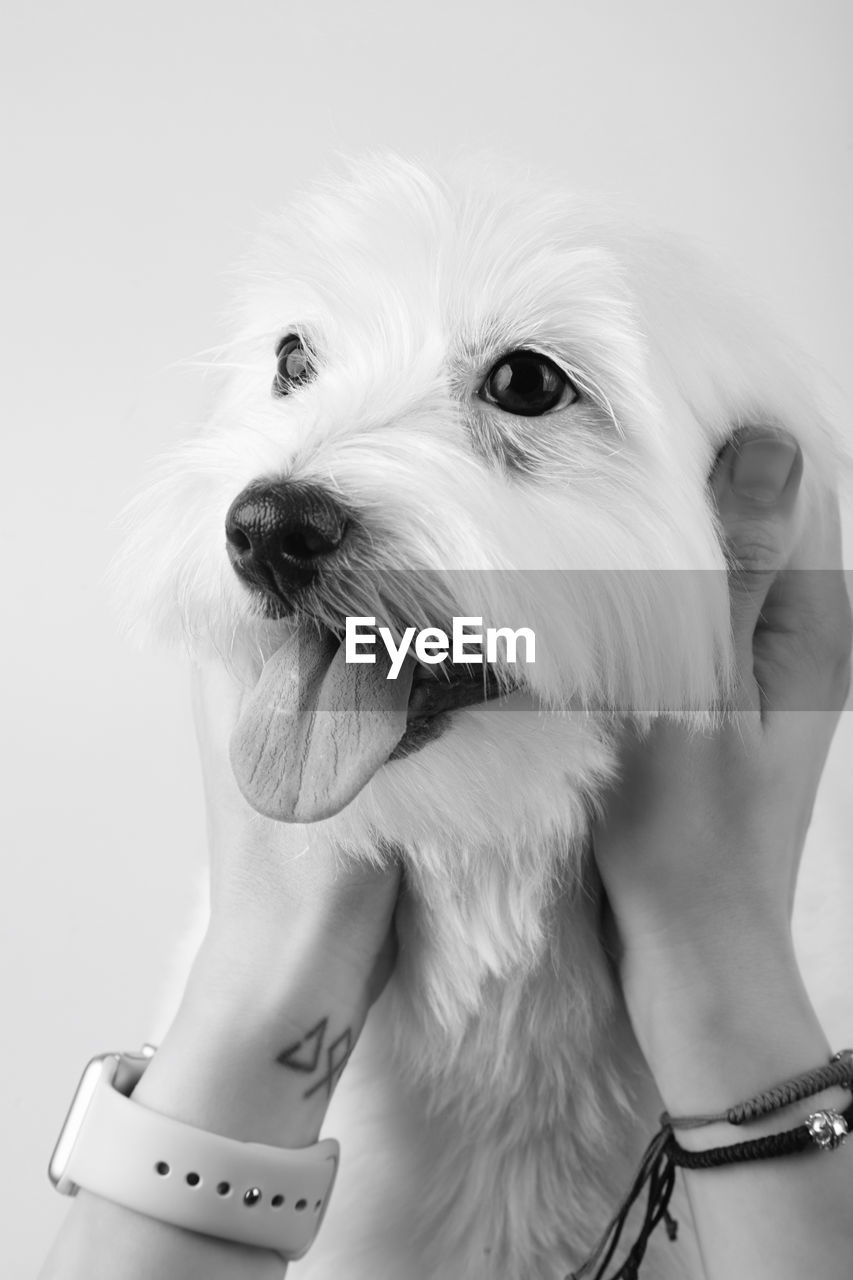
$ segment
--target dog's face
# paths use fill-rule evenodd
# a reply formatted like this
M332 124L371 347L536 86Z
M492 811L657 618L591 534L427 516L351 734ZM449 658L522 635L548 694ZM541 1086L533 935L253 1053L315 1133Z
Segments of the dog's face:
M358 795L364 813L396 807L408 838L431 827L459 840L458 779L466 780L465 833L470 840L534 819L565 772L564 710L580 706L626 713L709 705L727 658L728 612L721 551L706 482L717 450L740 421L797 422L805 403L788 367L752 336L681 251L617 229L583 202L494 179L445 184L393 158L357 166L344 181L318 189L268 225L250 265L236 335L223 362L223 386L203 435L165 465L163 477L134 512L131 560L122 570L148 623L208 642L252 680L285 643L289 677L272 669L262 694L307 759L332 746L349 781L332 804L275 812L293 801L261 789L256 806L281 817L324 818ZM450 626L453 616L482 617L484 626L529 628L536 634L536 661L445 675L429 665L406 664L403 685L390 695L382 666L343 673L337 651L346 616L370 616L392 629ZM374 717L367 730L310 741L306 718L328 696Z

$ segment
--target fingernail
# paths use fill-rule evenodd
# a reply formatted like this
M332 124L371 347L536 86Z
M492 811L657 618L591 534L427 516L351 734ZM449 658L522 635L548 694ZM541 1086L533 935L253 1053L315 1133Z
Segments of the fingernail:
M731 467L731 483L733 491L740 497L762 504L770 505L778 500L791 476L798 453L798 445L791 437L775 436L748 438L735 447Z

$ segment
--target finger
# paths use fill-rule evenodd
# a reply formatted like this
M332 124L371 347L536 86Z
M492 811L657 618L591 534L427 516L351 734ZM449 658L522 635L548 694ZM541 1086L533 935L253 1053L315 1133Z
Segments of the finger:
M748 686L753 674L753 635L773 581L791 556L796 533L795 508L803 469L801 449L790 435L759 429L742 431L723 449L709 483L716 500L728 560L732 631L738 672L742 683Z
M842 566L841 525L837 499L829 493L822 495L785 570L776 577L764 605L761 627L755 638L755 671L764 691L768 714L778 711L841 711L849 691L853 616Z

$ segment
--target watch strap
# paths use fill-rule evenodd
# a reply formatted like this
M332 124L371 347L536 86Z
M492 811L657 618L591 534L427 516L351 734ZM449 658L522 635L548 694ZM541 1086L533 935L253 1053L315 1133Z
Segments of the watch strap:
M233 1139L207 1132L155 1112L118 1092L107 1079L101 1080L87 1110L84 1125L70 1155L65 1173L71 1183L148 1216L209 1235L275 1250L290 1261L302 1256L309 1248L322 1221L336 1175L339 1156L339 1144L330 1138L304 1149L283 1149Z

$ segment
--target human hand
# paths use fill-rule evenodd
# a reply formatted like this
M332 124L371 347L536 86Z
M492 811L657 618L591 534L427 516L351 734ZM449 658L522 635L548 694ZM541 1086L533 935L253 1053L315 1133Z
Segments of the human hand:
M377 997L392 970L395 954L393 913L399 886L399 867L391 862L342 860L319 831L269 820L250 808L234 780L228 746L246 691L218 664L194 672L193 695L209 827L211 920L193 967L178 1015L134 1094L138 1101L190 1123L245 1140L300 1147L316 1140L330 1099L362 1029L371 1002Z
M605 802L605 816L595 831L595 853L618 940L622 987L639 1040L662 1087L679 1091L692 1044L675 1044L674 1025L689 1027L694 1041L704 1011L720 1036L720 1018L728 1020L732 1033L761 1017L791 1026L790 1000L804 1010L802 987L791 943L790 916L796 876L817 786L850 679L851 615L841 570L838 512L829 508L823 527L815 520L795 549L797 496L803 461L792 441L756 444L756 432L724 450L711 481L732 563L730 589L736 675L735 707L716 730L703 732L661 719L646 737L625 736L621 781ZM749 481L744 493L733 479L732 463L740 456ZM775 1080L779 1064L768 1068ZM810 569L789 568L792 561Z
M374 861L342 859L320 832L268 819L252 809L237 786L229 756L230 739L248 693L219 663L196 668L193 677L193 701L206 801L210 856L211 909L210 944L223 949L236 965L254 966L269 980L269 966L279 962L294 965L296 940L302 937L315 984L327 982L333 995L363 996L364 1010L379 995L392 969L396 950L392 918L400 882L400 866L375 852Z

